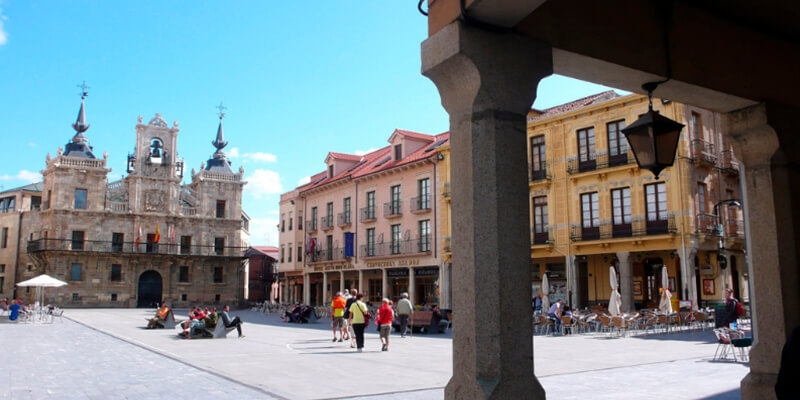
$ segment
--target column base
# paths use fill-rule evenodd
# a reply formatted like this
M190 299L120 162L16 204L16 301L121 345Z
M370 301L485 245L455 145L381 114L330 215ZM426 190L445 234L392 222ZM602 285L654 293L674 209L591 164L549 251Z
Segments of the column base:
M524 379L520 377L510 377L506 379L474 379L466 375L454 373L450 380L445 388L445 400L460 400L465 399L469 400L498 399L521 399L542 400L546 399L545 391L536 377L532 375L529 379Z
M751 371L741 382L741 399L765 400L776 399L775 386L777 379L777 374L765 373L757 373Z

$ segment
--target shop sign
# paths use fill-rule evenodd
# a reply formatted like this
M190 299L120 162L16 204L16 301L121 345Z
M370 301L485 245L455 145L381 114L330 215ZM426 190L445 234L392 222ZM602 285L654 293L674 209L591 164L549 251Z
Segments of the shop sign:
M714 266L710 264L705 264L707 265L701 265L699 269L700 269L700 275L707 276L713 276L714 274Z
M395 269L393 270L387 270L387 277L408 277L410 272L406 269Z
M366 265L367 268L395 267L412 266L419 265L419 259L401 259L397 260L391 260L381 261L367 262Z
M313 267L315 273L316 272L335 271L356 269L352 263L338 263L336 264L322 265L318 265Z
M439 274L439 268L437 267L426 267L424 268L418 268L414 270L414 272L415 276L419 277L434 276L438 276Z

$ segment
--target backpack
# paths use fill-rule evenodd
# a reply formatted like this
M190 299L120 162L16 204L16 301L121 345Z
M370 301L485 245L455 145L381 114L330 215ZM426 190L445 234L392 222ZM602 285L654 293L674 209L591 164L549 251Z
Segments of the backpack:
M739 301L735 301L735 308L736 314L740 317L744 316L745 315L745 311L743 306L742 305Z

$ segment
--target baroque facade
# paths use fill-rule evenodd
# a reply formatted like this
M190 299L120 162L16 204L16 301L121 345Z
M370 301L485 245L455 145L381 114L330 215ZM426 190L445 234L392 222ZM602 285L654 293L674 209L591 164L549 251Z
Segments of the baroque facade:
M238 303L243 300L245 251L248 245L248 216L241 210L244 169L234 172L222 149L228 144L224 140L221 113L216 139L212 143L217 150L198 172L192 169L190 183L182 184L185 163L178 156L178 123L169 126L159 113L146 124L139 116L134 153L128 155L127 175L118 181L108 182L107 153L98 159L85 134L88 129L82 100L73 138L53 157L48 154L40 191L32 195L23 190L13 192L20 209L11 209L0 221L14 233L16 247L0 250L6 272L13 265L12 282L19 282L45 273L67 282L67 287L48 289L48 300L67 307L145 307L157 302L168 302L179 308L199 303ZM32 300L33 293L17 289L14 295ZM6 282L2 293L14 290Z

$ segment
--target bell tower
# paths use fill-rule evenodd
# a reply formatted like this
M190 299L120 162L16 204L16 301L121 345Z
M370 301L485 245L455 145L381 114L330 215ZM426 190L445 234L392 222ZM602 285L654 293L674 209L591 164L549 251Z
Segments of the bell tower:
M136 127L136 141L134 153L128 155L127 171L132 184L130 195L133 200L131 206L135 212L146 212L162 214L174 214L177 210L180 186L184 167L183 160L178 157L177 148L177 139L179 131L177 120L170 128L161 115L157 113L147 124L143 124L143 117L139 117Z

